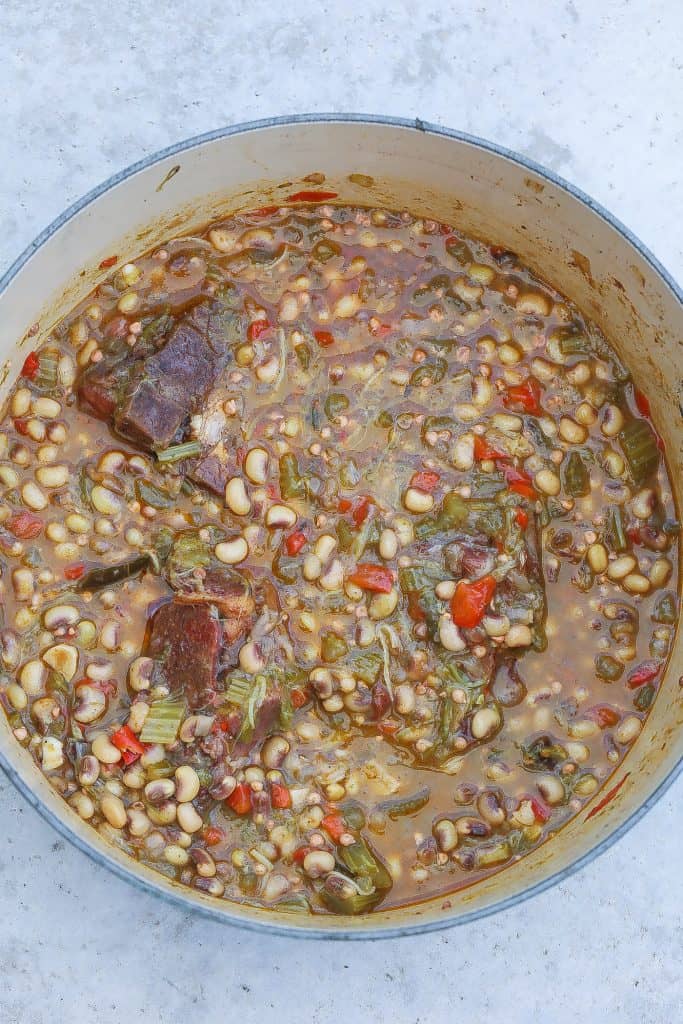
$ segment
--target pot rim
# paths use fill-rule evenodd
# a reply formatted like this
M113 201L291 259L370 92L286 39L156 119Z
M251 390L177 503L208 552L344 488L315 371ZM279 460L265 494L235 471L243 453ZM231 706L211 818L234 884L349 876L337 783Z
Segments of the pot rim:
M179 892L168 892L136 872L131 858L131 867L124 866L74 833L66 822L50 808L24 780L5 753L0 748L0 767L29 804L60 834L94 861L138 889L155 895L181 908L222 923L259 933L296 938L321 938L345 941L360 939L387 939L433 932L474 922L517 905L566 880L613 846L653 807L683 771L683 754L650 796L614 830L571 864L520 892L454 918L358 930L350 928L336 930L283 925L266 921L233 916L227 901L225 910L206 906ZM403 128L439 136L467 144L506 159L538 175L578 200L620 234L652 268L683 306L683 289L643 242L617 218L591 197L561 176L521 154L472 134L434 124L421 119L359 113L312 113L278 116L243 122L196 135L156 151L111 176L74 202L37 235L0 278L0 298L18 273L39 248L70 220L98 198L135 174L167 158L204 144L261 129L302 124L355 123Z

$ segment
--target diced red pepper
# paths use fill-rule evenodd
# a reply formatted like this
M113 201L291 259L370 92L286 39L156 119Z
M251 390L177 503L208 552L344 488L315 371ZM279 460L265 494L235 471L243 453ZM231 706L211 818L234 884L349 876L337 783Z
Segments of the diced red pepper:
M271 801L272 807L276 809L285 809L290 808L292 803L289 789L285 786L277 782L273 782L270 789Z
M540 401L542 394L540 386L534 378L528 378L523 384L508 386L503 395L503 402L506 407L515 411L538 415L541 411Z
M320 347L328 347L334 344L335 339L331 332L323 330L314 331L314 337Z
M503 466L503 473L510 491L533 501L536 497L536 492L531 477L523 471L516 468L510 465Z
M293 688L290 693L291 702L294 708L298 709L304 706L310 699L306 691L299 688Z
M661 668L661 664L654 660L646 660L628 674L627 681L629 688L634 689L651 682L659 675Z
M475 435L474 442L474 457L476 461L507 459L511 458L508 453L496 448L480 435Z
M432 493L436 488L440 480L440 474L436 472L427 470L423 470L413 474L410 481L410 486L426 493Z
M259 319L250 323L247 329L247 337L249 341L255 341L271 327L270 322L266 319Z
M294 202L322 202L336 198L339 195L335 192L327 191L310 191L304 190L289 196L287 201Z
M24 436L28 436L28 420L23 417L18 417L13 420L13 424L15 429L20 435Z
M124 725L111 735L112 742L121 752L125 764L129 765L138 760L141 755L145 752L145 747L128 725Z
M225 834L222 829L216 826L208 826L203 832L203 838L206 845L211 846L218 845L224 838Z
M341 836L347 831L345 821L339 814L330 813L321 819L321 825L329 835L333 842L338 843Z
M296 531L288 536L285 541L285 545L287 552L290 556L294 556L300 551L307 541L306 535L301 531Z
M346 498L340 498L338 502L338 510L343 513L351 511L351 516L353 521L356 526L360 526L367 519L373 500L367 496L362 496L353 500Z
M393 587L394 579L392 572L386 567L369 563L360 563L348 578L350 582L364 590L377 593L390 593Z
M642 416L650 418L651 414L650 404L648 398L640 390L636 389L634 391L634 401L639 412Z
M390 333L392 329L391 325L387 324L373 324L371 320L368 324L368 331L375 337L384 337Z
M271 216L279 210L279 206L273 205L271 206L265 206L248 212L245 216L254 217L266 217Z
M615 709L606 704L602 704L594 706L587 710L586 715L598 724L601 729L610 728L616 725L620 720L620 715Z
M515 519L520 528L524 530L528 526L529 518L528 514L525 510L521 508L517 508L515 512Z
M99 269L109 269L115 265L118 259L117 255L113 255L102 260L99 265Z
M307 855L311 851L311 847L307 845L304 845L297 848L292 855L292 860L297 864L301 865Z
M474 628L480 623L496 589L496 581L492 576L488 575L474 581L460 580L451 601L451 613L453 621L457 626L464 628Z
M38 536L43 528L43 522L39 517L28 511L24 511L11 516L6 524L7 529L15 536L22 539L32 539Z
M234 812L239 815L246 815L251 809L251 789L249 785L245 783L240 783L225 801Z
M229 719L225 716L217 716L214 721L211 727L211 732L216 735L220 732L229 732L230 728Z
M551 815L549 809L542 801L532 795L529 799L532 810L537 821L543 823L548 821Z
M122 338L128 333L129 323L125 316L119 316L111 319L104 328L104 333L106 337L113 338Z
M25 377L31 380L35 379L39 369L40 362L38 354L34 352L30 352L27 356L24 362L21 372L21 376Z
M64 568L64 577L68 580L78 580L83 576L85 569L84 563L76 563L72 565Z
M370 509L372 503L370 498L363 496L356 500L353 504L351 512L352 519L356 526L361 526L363 522L367 519Z

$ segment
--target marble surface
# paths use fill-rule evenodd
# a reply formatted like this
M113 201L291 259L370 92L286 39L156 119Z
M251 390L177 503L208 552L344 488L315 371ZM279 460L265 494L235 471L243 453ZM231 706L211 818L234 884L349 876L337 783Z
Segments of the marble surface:
M679 280L683 278L681 165L683 8L674 0L519 0L515 3L349 0L344 4L216 0L194 4L120 0L114 4L4 0L0 4L0 108L2 123L0 273L42 227L68 204L112 172L166 144L217 126L269 115L308 111L365 111L420 117L488 137L545 163L602 201L646 242ZM309 1022L391 1020L397 1024L498 1020L513 1024L542 1019L568 1024L578 1019L619 1024L669 1024L682 1018L682 780L623 841L569 882L515 909L473 925L427 937L345 945L288 940L238 932L186 915L114 878L63 842L0 777L0 1020L5 1024L154 1022L158 1024L305 1020Z

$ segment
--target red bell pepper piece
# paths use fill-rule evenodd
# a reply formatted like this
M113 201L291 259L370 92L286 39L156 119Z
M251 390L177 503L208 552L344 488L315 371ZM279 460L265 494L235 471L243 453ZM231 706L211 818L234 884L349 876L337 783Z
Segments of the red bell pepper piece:
M426 614L420 602L420 593L417 591L411 591L407 594L408 604L407 609L409 617L414 621L421 622L426 619Z
M31 380L35 379L39 369L40 360L38 354L34 352L30 352L27 356L24 362L21 372L21 376L25 377Z
M68 580L78 580L83 576L85 569L84 563L76 563L72 565L64 568L64 577Z
M503 466L503 473L510 491L532 500L536 498L536 491L531 477L523 471L516 468L510 465Z
M427 470L423 470L413 474L410 481L410 486L427 493L432 493L436 488L440 480L440 475L436 472Z
M335 340L331 332L324 330L314 331L314 337L320 347L324 348L333 345Z
M528 513L522 508L517 508L515 512L515 519L520 528L525 530L528 525L529 519Z
M99 269L109 269L115 265L117 261L118 257L115 255L109 257L102 260L99 265Z
M365 496L363 496L353 503L351 514L352 519L356 526L360 527L367 518L370 510L371 503L371 499Z
M550 817L550 811L542 801L532 795L529 799L534 816L538 822L544 823L548 821Z
M11 516L6 524L8 530L17 537L23 539L32 539L39 535L43 528L43 522L39 517L28 511L24 511Z
M393 587L394 579L392 572L383 566L367 563L359 563L354 571L348 578L350 582L364 590L377 593L390 593Z
M540 386L534 378L528 378L523 384L508 386L503 395L503 402L506 407L515 411L538 415L541 411L540 401L542 394Z
M288 536L285 541L285 545L287 552L290 556L296 555L306 543L307 539L305 534L301 531L296 531Z
M219 844L223 839L225 834L222 829L216 826L209 826L204 830L203 835L204 841L207 846L213 846Z
M279 206L273 205L269 206L265 206L248 212L245 216L254 217L259 217L259 218L271 216L279 210Z
M340 498L338 504L338 510L343 513L350 511L354 503L349 499L345 498Z
M304 706L310 699L305 689L293 688L290 693L291 702L294 708L298 709Z
M599 725L600 729L610 728L616 725L620 721L620 716L618 712L610 706L606 704L600 704L594 706L587 710L586 714Z
M506 459L510 458L509 454L496 448L480 435L475 435L474 444L474 457L476 461Z
M640 414L645 417L650 418L651 414L650 404L648 398L640 390L636 389L634 391L634 400L637 408Z
M247 329L247 337L249 341L255 341L271 327L270 322L266 319L259 319L250 323Z
M341 836L347 831L345 822L341 815L330 813L321 819L321 825L329 835L333 842L338 843Z
M368 327L369 332L375 337L384 337L391 332L392 328L389 324L379 324L373 325L370 320Z
M273 782L270 789L272 807L276 809L285 809L290 808L292 803L289 789L285 786L279 783Z
M634 689L653 681L659 674L661 666L657 661L651 660L646 660L628 674L627 681L629 688Z
M129 765L138 760L140 756L144 753L145 747L133 732L128 725L124 725L111 735L112 742L121 752L125 764Z
M287 197L289 202L322 202L336 198L338 193L330 191L311 191L303 190Z
M307 845L302 845L295 850L292 855L292 859L296 864L301 865L307 855L311 851L311 847Z
M230 795L225 801L234 812L239 815L245 815L251 810L251 789L249 785L245 783L239 783Z
M486 608L491 600L496 588L496 581L492 576L488 575L474 581L460 580L451 601L451 613L453 621L457 626L464 628L474 628L479 624L484 616Z

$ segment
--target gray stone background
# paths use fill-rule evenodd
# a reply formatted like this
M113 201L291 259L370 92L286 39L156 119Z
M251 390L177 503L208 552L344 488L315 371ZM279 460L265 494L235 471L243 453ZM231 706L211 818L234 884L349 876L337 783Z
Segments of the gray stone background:
M677 0L527 0L488 2L349 0L345 3L179 2L116 0L112 3L0 1L0 272L62 208L113 172L169 143L215 127L263 116L310 111L360 111L419 117L481 135L531 156L585 189L632 228L680 281L683 277L683 200L681 190L683 9ZM197 919L127 887L59 839L2 778L0 782L0 1024L74 1024L264 1022L391 1021L396 1024L500 1021L504 1024L596 1022L631 1024L676 1024L682 1017L682 781L614 848L570 881L513 910L473 925L430 936L365 944L310 943L238 932Z

